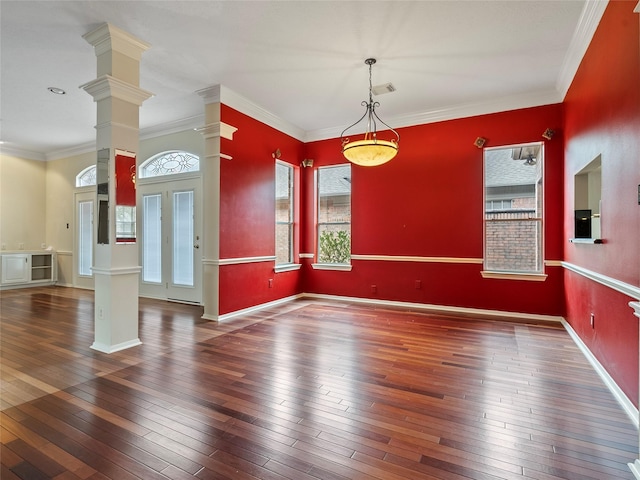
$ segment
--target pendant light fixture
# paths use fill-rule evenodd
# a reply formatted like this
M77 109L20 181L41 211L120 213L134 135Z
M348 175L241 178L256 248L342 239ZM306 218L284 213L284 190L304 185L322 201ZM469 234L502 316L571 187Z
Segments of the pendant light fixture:
M353 124L346 128L341 134L342 152L346 159L355 164L363 166L375 166L383 164L389 161L395 157L398 151L399 134L392 128L381 120L375 112L376 107L379 107L379 102L374 102L372 98L372 65L376 63L376 58L369 58L365 60L365 64L369 66L369 102L364 101L360 104L366 107L365 112L361 118ZM345 137L346 132L364 120L366 117L366 128L363 139L359 140L351 141L349 137ZM396 136L390 140L379 140L377 137L377 121L386 127Z

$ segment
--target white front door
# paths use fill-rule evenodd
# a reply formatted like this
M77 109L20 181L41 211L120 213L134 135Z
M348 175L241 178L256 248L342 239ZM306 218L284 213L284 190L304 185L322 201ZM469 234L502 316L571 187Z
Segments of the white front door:
M140 195L139 211L141 215L139 227L141 249L140 256L142 267L140 290L142 296L199 304L201 303L201 248L200 179L192 178L167 182L143 184L139 186Z

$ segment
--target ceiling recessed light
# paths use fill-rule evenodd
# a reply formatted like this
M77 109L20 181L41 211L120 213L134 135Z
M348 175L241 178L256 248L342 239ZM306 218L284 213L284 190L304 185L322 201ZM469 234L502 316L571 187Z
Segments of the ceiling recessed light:
M66 91L60 88L56 87L48 87L48 91L50 91L50 92L58 95L62 95L66 94Z

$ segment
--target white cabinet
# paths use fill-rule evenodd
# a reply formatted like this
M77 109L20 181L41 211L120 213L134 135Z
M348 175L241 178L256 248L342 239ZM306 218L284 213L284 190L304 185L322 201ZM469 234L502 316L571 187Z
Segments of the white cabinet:
M2 267L1 288L13 288L27 286L44 285L56 283L57 278L57 265L55 252L38 252L2 253L0 256Z
M26 254L2 254L2 284L8 284L25 283L30 281L30 269L29 265L30 255Z

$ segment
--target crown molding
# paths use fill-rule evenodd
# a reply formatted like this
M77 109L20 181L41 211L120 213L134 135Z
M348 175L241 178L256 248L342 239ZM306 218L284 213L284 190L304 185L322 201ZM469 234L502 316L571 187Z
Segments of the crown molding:
M194 92L203 98L205 105L216 103L222 103L244 114L292 137L301 141L304 141L306 134L304 130L292 124L272 113L263 107L253 102L245 97L222 85L215 85L198 90Z
M146 128L140 129L140 141L147 140L167 135L197 129L204 121L204 115L198 115L160 125L156 125ZM97 151L96 150L96 140L63 149L53 151L45 155L47 161L52 161Z
M562 101L560 94L554 90L547 90L522 94L485 101L458 105L450 107L385 118L385 122L396 128L406 127L437 122L506 111L558 103ZM306 142L336 138L339 138L345 126L341 126L307 132L304 138ZM364 133L364 128L360 131L356 130L355 133Z
M220 101L226 105L267 125L300 141L304 141L306 134L304 130L290 123L274 114L257 104L229 89L220 85Z
M88 142L74 146L54 151L46 154L46 160L50 161L77 156L97 151L95 139L94 141Z
M176 133L183 132L189 130L195 130L202 126L205 120L204 114L203 114L190 117L140 129L140 140L145 140Z
M489 101L456 106L442 109L394 117L387 122L396 128L405 127L492 113L558 103L562 101L558 92L554 91L544 91L515 96L507 97ZM205 99L205 103L213 103L220 102L297 139L304 142L338 138L343 130L344 126L306 132L299 128L295 127L227 88L218 85L195 92ZM204 114L187 118L166 124L154 126L140 130L140 139L144 140L192 129L199 130L203 125L205 119ZM46 156L47 160L63 158L67 156L82 154L95 149L95 142L54 152Z
M151 47L150 44L141 40L127 32L109 23L104 23L97 28L83 35L83 38L94 47L96 56L106 53L113 50L139 61L143 53Z
M406 127L473 116L558 103L562 101L558 92L554 91L544 91L502 98L489 101L470 104L394 117L387 122L396 128ZM217 86L197 91L198 94L206 98L205 102L215 99L245 114L301 141L306 142L329 139L338 138L343 130L344 126L306 132L288 123L239 95L224 87ZM140 130L140 139L144 140L192 129L201 129L205 119L204 114L179 120L166 124L158 125ZM53 160L75 155L82 154L95 149L95 141L74 147L53 152L41 157L47 160Z
M199 115L179 120L165 124L140 129L140 140L143 141L171 134L193 130L197 131L202 125L204 121L204 115ZM41 155L42 159L49 161L61 159L96 151L96 142L92 141L78 145L54 151L45 155L35 154L36 155Z
M563 62L556 84L556 88L561 95L563 101L590 43L608 4L608 0L588 0L585 4L568 49Z
M47 157L45 154L20 148L2 144L0 147L0 155L4 156L5 155L29 160L42 161L46 161Z

